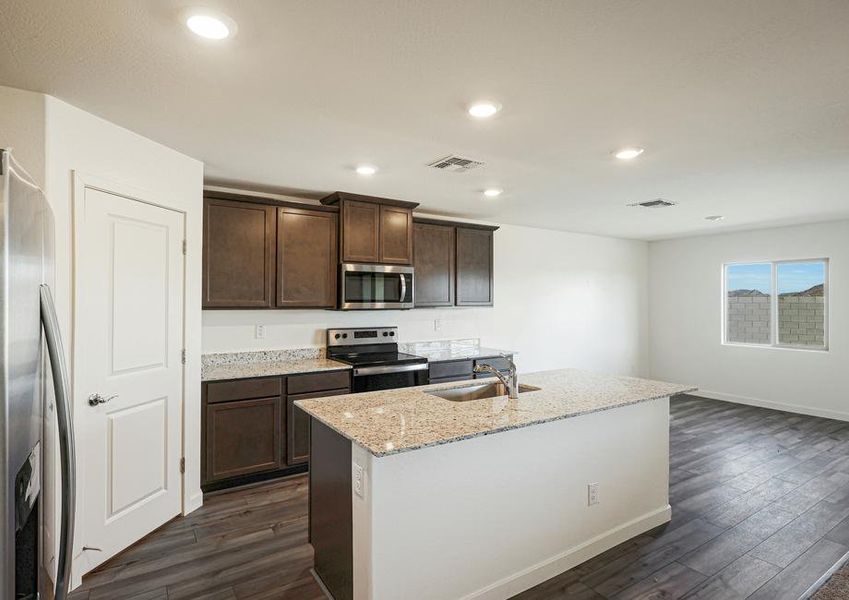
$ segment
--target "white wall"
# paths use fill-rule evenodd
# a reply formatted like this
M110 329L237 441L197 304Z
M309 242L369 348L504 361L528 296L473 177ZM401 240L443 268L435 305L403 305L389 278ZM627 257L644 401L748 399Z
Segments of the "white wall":
M562 367L577 367L618 374L647 374L647 243L515 226L504 226L495 233L495 306L490 308L454 308L395 311L245 310L203 311L203 349L205 353L260 349L324 346L324 328L342 326L399 325L401 341L411 341L479 337L484 345L519 352L517 363L523 372ZM254 339L254 324L265 324L266 339ZM441 329L434 331L434 319L441 320Z
M363 498L352 490L354 599L392 600L401 598L506 599L669 520L668 481L669 400L665 398L378 458L352 442L352 462L365 468ZM587 483L598 482L600 504L587 505Z
M650 243L650 340L651 374L653 378L698 385L702 394L717 398L810 414L849 420L849 257L849 221L767 229ZM728 262L814 258L830 258L829 329L829 350L824 352L721 345L722 264Z
M200 505L202 501L200 486L200 396L201 310L202 202L203 163L49 96L46 100L46 192L55 215L56 227L56 286L57 310L68 346L72 338L72 261L73 251L72 234L73 176L74 171L141 190L159 204L185 212L187 232L185 338L187 354L185 377L185 430L184 449L186 461L185 490L185 507L190 510Z

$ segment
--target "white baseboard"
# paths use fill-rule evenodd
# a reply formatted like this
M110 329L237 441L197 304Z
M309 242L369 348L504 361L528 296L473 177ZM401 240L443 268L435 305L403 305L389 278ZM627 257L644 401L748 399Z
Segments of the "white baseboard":
M182 516L186 516L203 505L203 493L200 489L191 494L186 497L183 508Z
M789 404L755 398L700 389L690 394L697 396L739 404L747 405L806 415L825 418L845 421L849 421L849 412L832 410L793 404Z
M607 531L577 546L571 548L465 596L460 600L504 600L556 576L628 540L670 521L671 517L671 507L667 505L613 529Z

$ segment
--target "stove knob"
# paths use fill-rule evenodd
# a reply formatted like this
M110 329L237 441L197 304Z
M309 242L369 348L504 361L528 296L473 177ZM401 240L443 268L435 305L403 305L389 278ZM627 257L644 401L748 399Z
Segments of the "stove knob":
M347 333L343 333L342 336L343 338L347 338L348 336L348 334Z
M334 337L336 338L334 339L340 339L341 335L342 334L336 333Z
M395 336L395 332L390 332L390 336Z
M389 335L389 333L384 331L382 335L385 337Z

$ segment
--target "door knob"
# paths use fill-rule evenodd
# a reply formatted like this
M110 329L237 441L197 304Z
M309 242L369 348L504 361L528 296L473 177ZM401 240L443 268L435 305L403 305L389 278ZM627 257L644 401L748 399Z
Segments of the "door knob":
M91 394L88 398L88 402L90 406L96 406L100 404L104 404L119 396L116 393L104 399L99 393L94 393L96 394Z

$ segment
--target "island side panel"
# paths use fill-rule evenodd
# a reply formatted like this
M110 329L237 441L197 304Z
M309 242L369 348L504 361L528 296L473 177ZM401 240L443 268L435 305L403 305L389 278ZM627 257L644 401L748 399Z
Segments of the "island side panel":
M577 565L626 540L667 522L671 516L668 497L669 473L669 399L665 398L370 460L365 499L354 497L355 599L380 600L419 597L424 589L428 598L508 598ZM587 485L600 483L600 503L589 507Z
M314 550L314 570L336 600L353 600L353 588L352 494L351 442L316 419L311 418L310 432L309 511L309 538Z

